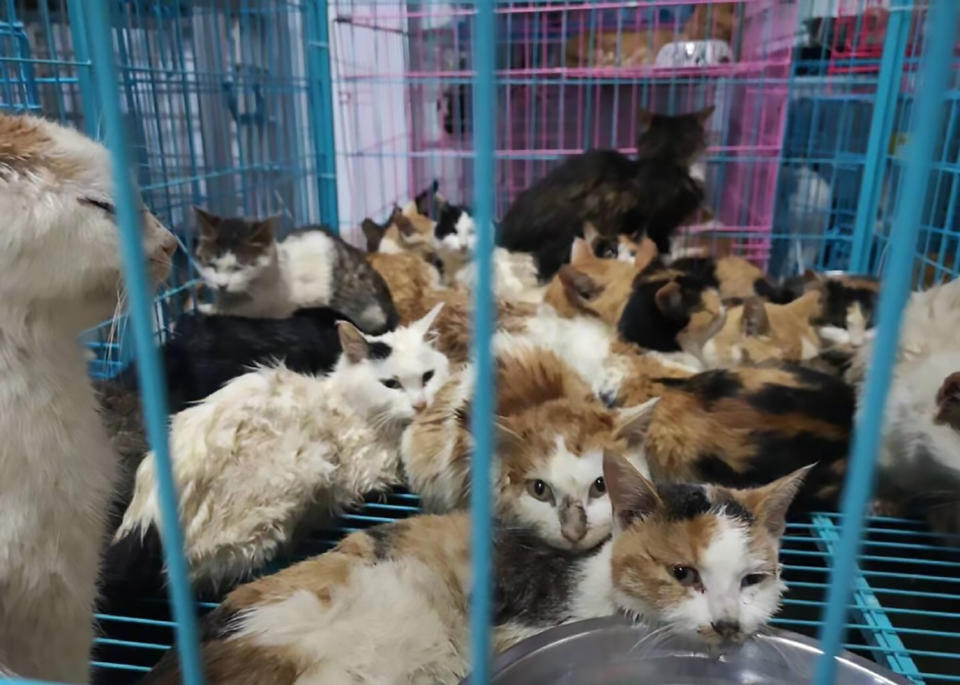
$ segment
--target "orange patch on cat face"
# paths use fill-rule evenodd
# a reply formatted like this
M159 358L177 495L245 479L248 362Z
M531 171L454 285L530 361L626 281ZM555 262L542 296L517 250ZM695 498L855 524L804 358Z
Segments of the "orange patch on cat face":
M86 167L83 160L63 154L48 154L54 147L54 142L44 127L53 125L33 117L0 114L0 174L5 168L17 173L34 173L47 172L60 181L70 180L80 175Z
M631 293L633 280L639 271L633 264L613 259L596 259L591 255L591 259L581 259L575 264L565 265L552 280L545 293L545 302L553 307L559 315L569 317L586 313L596 316L611 325L616 325Z

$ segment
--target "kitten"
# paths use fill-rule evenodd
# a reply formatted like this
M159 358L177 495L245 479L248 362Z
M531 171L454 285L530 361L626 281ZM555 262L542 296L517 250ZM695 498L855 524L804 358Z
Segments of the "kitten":
M696 276L709 285L716 288L724 301L735 299L740 300L757 296L770 299L777 291L775 284L765 272L744 258L736 256L716 257L686 257L670 261L670 268Z
M541 280L548 281L567 260L573 239L581 235L585 221L592 223L602 235L611 236L621 233L646 235L652 239L662 255L670 253L670 238L675 229L693 216L704 200L703 183L691 175L691 167L706 150L704 125L714 110L711 106L699 112L672 117L640 111L637 159L631 159L614 150L591 150L566 159L533 185L519 194L507 211L500 226L498 243L509 251L533 253Z
M418 213L429 217L435 221L434 232L434 243L437 249L447 253L472 254L476 244L476 227L473 218L465 208L448 202L444 196L438 192L439 182L435 179L430 188L419 193L414 201Z
M395 208L385 224L381 225L368 218L363 221L361 227L366 239L368 259L372 253L388 254L397 254L412 253L438 269L442 269L442 263L437 255L432 237L434 221L416 212L412 203L403 209Z
M346 321L337 324L343 352L333 372L325 378L297 374L283 367L265 368L236 378L202 402L174 416L171 421L171 454L180 497L180 514L184 524L186 551L192 579L215 585L245 576L269 561L314 514L323 514L398 483L399 445L402 429L429 404L448 376L448 360L426 342L429 331L440 309L439 305L418 322L382 336L368 338ZM153 457L148 455L138 469L134 496L115 537L114 560L123 567L125 556L137 553L137 544L158 521Z
M290 317L272 319L264 319L225 315L183 314L175 322L172 334L161 349L166 377L169 410L172 415L213 393L231 379L249 372L254 366L281 362L290 370L298 373L321 374L331 371L340 355L341 349L336 323L347 318L338 312L327 308L309 308L295 311ZM136 365L131 365L115 379L125 387L137 388Z
M797 500L801 507L835 507L845 472L848 447L856 402L852 388L838 378L793 365L782 364L706 371L686 379L662 381L669 388L658 398L650 400L642 450L654 479L709 482L732 487L747 487L771 482L798 468L816 462Z
M123 285L119 256L119 235L114 208L110 155L106 148L75 131L38 118L0 114L0 212L4 217L4 247L0 252L0 469L0 507L4 522L0 529L0 657L7 667L25 678L89 683L89 658L94 632L93 612L100 556L110 497L116 473L116 458L97 415L96 401L87 372L85 352L77 342L81 332L113 314ZM177 242L152 214L142 209L143 243L152 277L159 282L168 275Z
M196 257L203 280L214 292L216 313L242 316L276 318L288 316L299 308L327 306L343 313L361 329L372 334L378 334L396 327L396 313L386 285L361 252L323 227L307 227L291 234L278 243L274 238L274 219L255 221L239 218L222 218L195 207L198 223Z
M771 299L781 302L789 302L811 291L821 292L823 304L822 310L814 320L821 336L834 344L858 346L864 344L867 329L874 327L874 316L880 284L876 278L843 274L836 276L819 274L809 270L801 276L789 279L782 284Z
M601 469L603 454L622 455L646 473L646 468L633 452L632 410L610 411L599 402L587 382L550 351L528 346L497 357L498 470L495 485L498 516L506 524L528 527L550 545L566 549L590 549L610 535L610 511ZM425 511L439 513L468 506L470 466L473 445L469 424L474 369L470 365L457 374L438 392L434 403L405 430L401 443L401 456L409 488L421 496Z
M705 342L697 354L708 369L747 363L760 363L768 361L807 362L817 357L821 350L821 338L813 323L821 314L821 294L813 291L785 305L773 304L755 296L747 299L742 304L728 308L723 327Z
M612 539L587 553L573 553L546 545L524 528L497 527L494 539L493 648L500 652L523 639L558 624L624 612L651 626L663 625L716 651L733 647L763 628L777 609L784 586L779 577L778 550L786 510L804 474L797 473L758 490L729 490L715 486L653 484L623 460L607 455L603 466L615 520ZM234 590L205 620L203 654L206 682L290 685L296 682L337 683L409 683L456 684L469 672L470 525L467 513L443 516L423 515L354 533L328 552ZM179 682L178 656L171 650L142 682L146 685L172 685Z

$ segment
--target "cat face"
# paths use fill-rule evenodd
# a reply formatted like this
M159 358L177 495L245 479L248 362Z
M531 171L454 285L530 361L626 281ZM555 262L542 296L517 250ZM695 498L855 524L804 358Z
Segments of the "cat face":
M334 372L339 378L344 391L357 408L377 416L377 421L405 425L432 402L435 394L449 378L449 360L433 347L428 337L432 325L442 306L438 304L423 318L409 325L379 336L366 336L348 322L338 322L338 330L343 352Z
M275 218L260 220L250 220L242 218L222 218L195 207L198 225L198 236L195 253L200 273L207 286L220 293L239 294L248 292L259 277L276 262L276 245L274 239Z
M473 252L476 242L475 224L469 213L462 207L449 203L443 195L438 192L439 183L435 180L430 188L417 195L414 202L419 214L430 217L436 221L434 228L434 241L437 249L454 253L469 254Z
M639 158L652 158L667 159L692 167L707 149L705 125L715 111L713 105L696 112L677 115L656 114L645 110L640 111L638 117L639 137L637 147L637 153Z
M611 454L635 463L646 473L646 464L638 453L641 434L633 429L635 412L631 410L609 411L595 404L562 399L545 403L514 416L502 418L499 423L500 439L498 451L502 481L498 505L501 518L513 524L532 527L538 536L552 546L563 549L584 550L593 548L610 535L612 522L610 505L602 470L604 454Z
M114 206L110 156L106 148L74 130L34 117L0 115L0 211L7 220L3 233L4 247L0 254L0 294L6 306L69 303L82 303L84 307L72 307L70 313L76 313L79 325L91 325L112 313L122 284L118 229ZM167 277L177 242L171 233L147 209L142 209L142 238L152 275L157 282Z
M719 648L741 643L765 625L778 608L783 587L778 560L779 540L785 528L785 514L809 466L761 488L736 490L707 485L652 483L626 462L609 457L604 460L604 473L614 512L614 545L612 553L614 600L624 610L649 622L669 625L675 633L691 636Z

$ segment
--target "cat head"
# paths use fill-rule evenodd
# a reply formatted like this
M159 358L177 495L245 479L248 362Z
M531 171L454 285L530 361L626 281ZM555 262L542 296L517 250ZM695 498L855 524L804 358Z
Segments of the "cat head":
M5 307L20 311L54 307L60 317L71 316L71 323L82 327L92 325L113 313L123 281L119 247L120 237L114 205L111 157L107 148L78 132L39 118L0 114L0 210L5 218L3 248L0 252L0 295ZM172 234L147 210L141 207L143 245L153 278L159 282L168 276L177 242Z
M642 435L638 420L646 426L646 411L639 414L636 408L609 410L598 403L560 399L546 402L515 415L498 419L498 452L500 468L499 515L505 522L532 527L540 538L556 548L579 550L591 549L609 537L612 527L611 509L603 474L603 461L605 453L630 461L648 473L646 463L639 454Z
M429 335L432 326L443 305L438 304L420 320L379 336L367 336L349 322L341 321L337 323L339 337L343 351L334 372L343 391L357 409L377 417L377 421L404 426L433 401L434 395L449 378L449 362L446 356L434 348Z
M575 239L571 251L570 263L562 266L549 285L544 296L544 301L555 309L558 314L567 318L584 314L595 316L611 325L616 324L630 295L631 285L639 270L634 263L618 260L597 258L585 239Z
M668 161L691 166L704 154L707 148L706 124L714 112L714 106L711 105L699 111L678 115L657 114L641 109L638 115L638 126L639 136L637 146L637 158L650 158Z
M696 354L702 351L702 346L724 326L726 311L717 290L699 277L668 269L649 269L635 278L632 291L617 324L620 335L626 341L635 343L646 349L667 352L680 350Z
M620 234L616 236L603 236L590 222L586 222L584 229L584 239L588 244L597 258L604 259L614 259L635 264L642 269L657 256L657 250L654 242L642 235L632 235ZM638 258L642 250L644 254Z
M669 625L674 633L684 634L719 648L736 645L763 628L778 609L784 585L780 580L779 547L788 509L810 466L759 488L739 490L710 485L671 483L654 484L626 461L610 456L604 459L604 477L613 508L614 524L612 559L614 601L623 610L648 622Z
M195 206L198 227L195 254L199 272L205 283L212 289L223 293L238 294L247 292L258 278L276 263L276 247L274 232L277 217L255 220L238 217L221 218Z
M438 191L439 182L435 179L430 188L416 195L415 204L418 212L435 220L434 233L433 231L435 245L439 250L464 254L472 253L476 243L476 228L473 218L464 207L452 204Z
M769 361L807 361L817 356L821 348L820 337L813 323L820 311L821 294L814 290L785 305L769 303L758 297L747 298L743 303L728 308L724 325L714 336L704 342L700 352L689 350L701 358L708 367L726 366L744 363L761 363Z
M395 254L407 252L415 254L437 268L441 266L431 237L435 223L429 217L419 214L412 203L402 209L396 206L385 224L381 225L368 218L364 220L361 227L366 239L368 252Z

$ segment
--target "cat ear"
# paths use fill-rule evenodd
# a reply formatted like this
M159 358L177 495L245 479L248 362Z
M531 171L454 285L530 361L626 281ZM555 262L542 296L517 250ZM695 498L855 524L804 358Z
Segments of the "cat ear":
M439 313L443 307L444 303L440 302L433 307L427 314L417 321L411 324L410 323L410 328L414 329L420 332L421 336L426 337L426 336Z
M523 446L526 441L523 437L511 427L507 418L498 416L495 419L495 425L497 433L497 451L501 453L509 453Z
M562 285L565 296L572 304L576 305L593 300L604 290L603 286L599 285L589 276L579 271L570 265L565 265L557 272L557 277Z
M660 399L658 396L638 405L617 410L617 422L613 434L614 438L624 438L631 446L642 443L654 416L654 410Z
M946 377L938 390L936 398L937 412L933 423L944 425L948 425L955 430L960 430L960 371L953 373Z
M695 117L702 126L706 124L715 111L715 105L711 105L706 107L695 113Z
M820 288L815 288L805 293L791 302L787 303L785 306L795 313L799 317L808 321L813 318L820 315L822 311L822 293Z
M206 211L200 207L194 206L193 209L197 220L197 224L201 234L215 232L218 228L222 220L220 217Z
M256 222L253 226L250 235L250 241L251 243L263 246L269 245L274 239L274 225L280 221L280 215L275 215L263 220Z
M381 241L385 232L385 229L369 218L365 218L361 225L362 230L366 239L367 251L371 253L377 252Z
M651 514L661 506L662 502L654 484L645 477L623 457L605 452L603 459L603 470L604 482L611 501L615 522L623 529L636 519L641 519Z
M351 363L355 364L369 357L369 343L363 335L355 326L348 322L343 320L338 320L336 323L338 336L342 347L343 353Z
M654 116L652 112L644 108L639 108L637 115L638 134L641 134L647 131L651 126Z
M763 335L769 333L770 327L770 322L768 317L764 300L758 297L750 297L745 300L742 306L741 330L744 335L749 336L754 336Z
M591 247L600 236L599 232L593 223L589 221L585 221L583 228L583 238Z
M816 464L814 463L799 469L769 484L754 489L737 491L741 498L756 517L758 522L765 527L772 537L778 538L783 534L786 525L785 521L787 513L806 476Z
M659 310L669 319L680 321L686 319L686 314L683 304L683 290L681 285L675 281L671 281L659 289L655 295L655 303Z
M570 264L576 266L592 262L597 260L590 245L587 241L581 238L575 238L572 245L571 250Z

